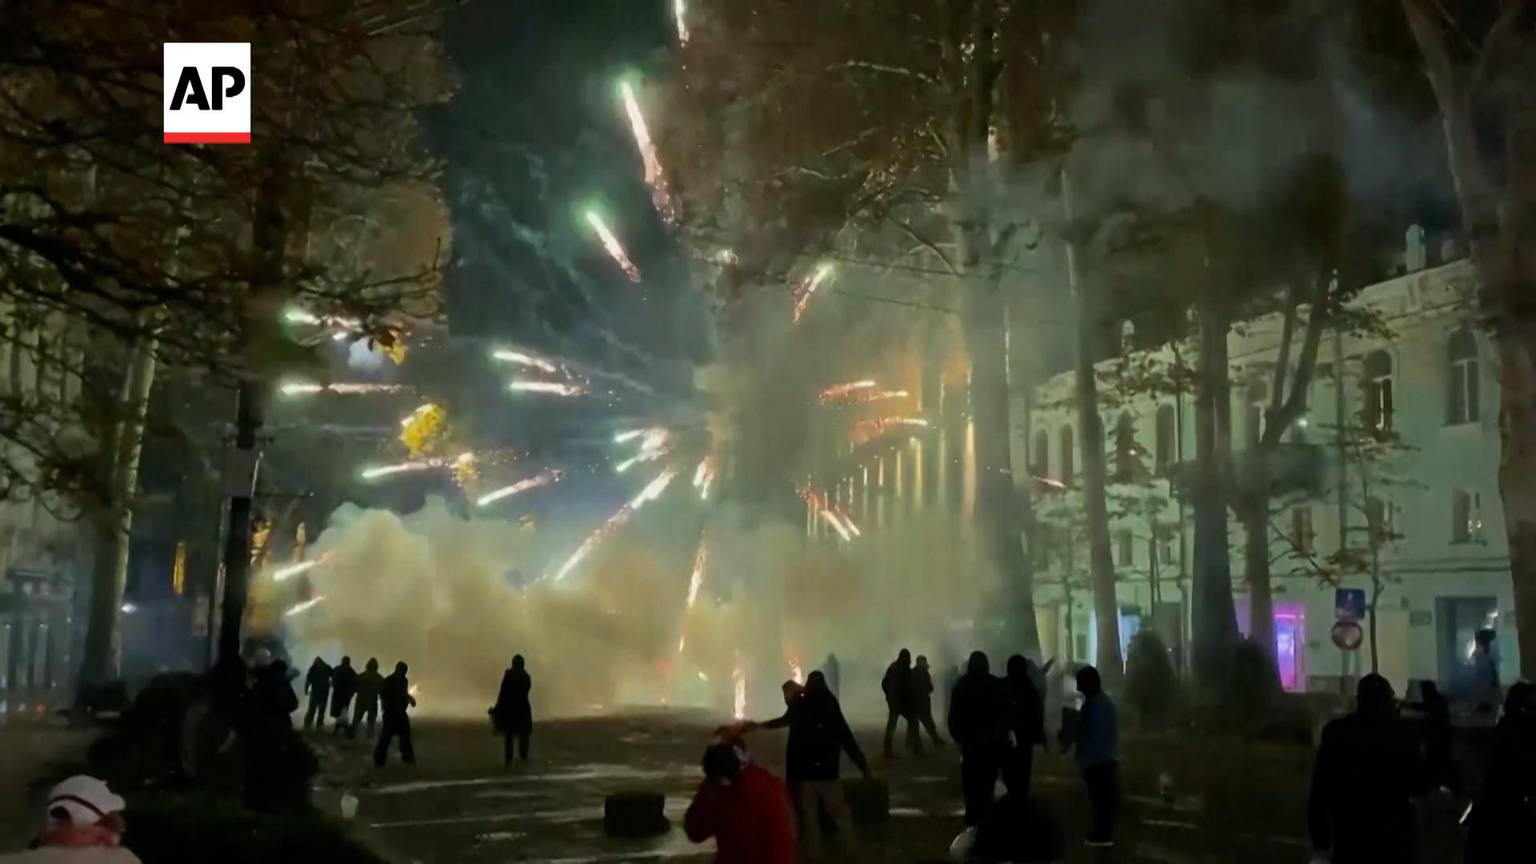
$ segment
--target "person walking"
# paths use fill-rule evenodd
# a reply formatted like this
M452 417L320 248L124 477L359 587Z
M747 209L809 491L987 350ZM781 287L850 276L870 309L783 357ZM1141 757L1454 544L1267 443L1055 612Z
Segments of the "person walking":
M1536 689L1524 681L1511 685L1506 695L1503 712L1495 728L1482 790L1467 817L1468 829L1465 864L1489 864L1519 859L1517 850L1524 849L1527 857L1536 846Z
M769 771L746 760L738 749L726 743L718 743L706 749L702 761L704 776L684 816L684 830L691 842L702 843L712 838L716 840L715 864L793 864L795 857L793 819L784 783Z
M304 730L309 730L317 724L323 729L329 701L333 669L318 655L314 660L305 677L304 691L310 700L303 724Z
M527 762L532 725L531 699L531 678L526 670L525 659L521 654L513 657L511 666L503 675L496 704L491 711L495 728L505 737L504 756L504 765L511 765L514 754L514 743L522 761Z
M965 806L964 823L968 827L981 825L991 809L1002 758L1006 751L1006 735L998 682L990 673L989 660L983 652L975 651L969 657L966 673L956 682L949 709L947 723L950 736L960 749L962 758L961 775Z
M371 658L366 662L365 670L358 677L354 711L351 723L348 730L348 738L354 738L365 716L367 721L367 738L372 739L374 732L375 723L378 713L378 700L385 679L379 672L379 661L375 658Z
M408 708L416 706L416 700L410 692L410 685L407 678L408 666L403 662L397 662L393 673L384 679L379 698L382 714L382 729L374 753L375 766L382 768L386 763L392 739L398 737L402 761L409 766L415 763L415 757Z
M1374 672L1359 679L1354 713L1330 721L1323 730L1315 761L1307 805L1308 830L1314 851L1334 864L1410 864L1415 858L1417 841L1412 797L1426 791L1416 743L1395 724L1395 695L1388 680Z
M1007 729L1010 739L1002 770L1005 785L1012 791L1027 797L1031 780L1034 748L1045 744L1044 712L1043 696L1036 686L1036 678L1031 662L1021 655L1013 655L1008 661L1003 687Z
M358 673L352 665L350 656L344 656L332 676L332 692L330 713L333 726L333 733L338 735L347 731L349 710L358 687Z
M885 732L883 752L887 760L894 758L893 737L899 721L905 718L907 725L907 743L910 753L920 749L920 741L918 737L911 704L912 696L912 659L908 649L902 648L896 659L887 669L881 683L888 709L888 718Z
M926 656L919 655L916 660L911 679L911 708L914 719L928 734L934 749L943 749L944 743L938 732L934 718L932 704L934 685L928 660Z
M803 692L796 695L786 689L788 708L782 717L761 724L745 723L743 730L789 728L786 752L786 777L800 845L807 855L813 855L829 843L825 827L835 826L837 835L846 835L848 809L839 777L841 756L845 752L866 779L873 779L867 761L822 673L817 671L808 676Z
M1092 828L1086 844L1095 847L1112 847L1114 843L1114 828L1119 806L1118 721L1114 705L1103 689L1100 675L1094 667L1085 665L1075 673L1077 689L1083 698L1074 745L1075 761L1084 779L1092 814Z

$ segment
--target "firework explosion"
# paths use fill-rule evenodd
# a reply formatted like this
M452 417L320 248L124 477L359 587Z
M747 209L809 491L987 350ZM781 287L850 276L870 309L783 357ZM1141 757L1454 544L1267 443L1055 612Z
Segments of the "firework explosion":
M614 469L619 473L624 473L630 468L639 463L654 461L670 453L671 449L670 445L671 433L661 426L648 429L622 433L615 438L616 443L625 443L639 437L641 441L640 451L635 455L618 463Z
M871 438L884 433L893 429L926 429L931 425L927 419L919 417L906 417L895 416L861 421L853 427L855 437Z
M540 474L483 495L476 502L476 507L484 507L501 500L519 495L528 491L558 482L562 477L564 473L563 469L556 468L545 471Z
M513 363L525 367L552 374L563 374L562 367L547 359L522 351L508 349L495 351L491 354L493 359L500 361Z
M516 392L545 394L568 398L582 395L586 392L584 388L578 385L569 383L516 379L509 384L509 391Z
M832 275L833 267L829 264L822 264L797 288L794 294L793 323L799 323L804 315L814 294L819 290L827 279Z
M587 221L598 236L605 249L625 274L630 282L639 283L642 277L638 268L629 257L615 235L597 213L589 210L585 215Z
M599 543L614 531L628 522L632 515L646 504L659 498L675 478L677 472L669 469L660 474L629 502L622 507L590 535L557 572L553 580L557 583L563 581L575 567L581 563Z
M475 462L476 456L471 452L467 452L453 458L431 458L368 468L361 472L362 479L371 480L397 474L414 473L443 468L463 469Z
M650 137L646 123L633 89L627 81L621 83L620 87L625 109L637 147L642 157L644 166L644 180L651 192L653 204L659 216L669 225L676 225L677 216L654 144ZM679 15L680 28L682 19Z
M844 400L856 393L864 391L871 391L878 386L875 380L861 380L830 386L820 392L819 399L822 404L827 404L831 402Z

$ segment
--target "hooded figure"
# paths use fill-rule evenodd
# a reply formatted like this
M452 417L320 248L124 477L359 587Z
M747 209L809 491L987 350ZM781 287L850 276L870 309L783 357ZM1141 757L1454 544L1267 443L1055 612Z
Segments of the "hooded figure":
M991 807L1001 762L1006 750L1006 734L998 682L991 674L988 660L984 652L976 651L970 655L966 672L955 685L948 714L949 735L960 748L962 757L962 784L965 801L964 825L973 826L981 824Z
M1032 770L1034 747L1045 744L1043 695L1036 687L1030 661L1020 655L1013 655L1009 659L1003 687L1007 729L1010 738L1009 749L1003 768L1004 781L1010 790L1027 796Z
M801 842L810 852L827 840L816 836L824 833L823 821L836 825L840 834L848 811L839 777L841 756L845 752L866 778L870 777L868 765L835 697L828 688L823 674L818 671L808 676L803 692L797 695L786 689L787 709L783 716L756 727L767 729L789 727L786 751L786 775Z
M399 737L402 761L406 764L414 764L414 751L408 709L416 705L416 700L410 692L410 684L407 678L408 666L403 662L397 662L393 673L384 680L379 699L383 715L381 732L374 754L375 765L382 768L386 762L392 738Z
M1076 672L1076 687L1084 698L1079 717L1079 727L1075 742L1075 760L1083 776L1093 816L1092 832L1087 840L1090 846L1109 847L1114 845L1114 826L1119 807L1118 722L1114 705L1103 690L1100 675L1093 666L1083 666Z
M332 676L332 689L331 714L334 733L339 734L346 731L349 707L358 689L358 674L352 665L350 656L344 656Z
M304 728L307 730L317 725L323 728L328 706L333 670L323 659L317 656L314 660L305 677L304 692L309 696L309 705L304 721Z
M1416 743L1396 725L1395 695L1389 682L1378 674L1368 674L1358 682L1356 712L1333 720L1324 727L1316 757L1307 808L1310 838L1315 852L1328 853L1332 864L1367 862L1374 864L1403 864L1414 860L1416 848L1415 818L1410 798L1426 791Z
M911 702L913 717L920 726L927 731L932 743L936 749L942 749L944 743L938 732L933 714L932 699L935 688L927 656L918 655L911 676Z
M893 738L899 719L905 719L907 726L907 745L909 752L920 752L921 743L913 710L912 671L912 658L908 649L902 648L896 659L887 669L881 683L888 709L888 717L884 740L884 754L887 759L894 757Z
M532 718L530 698L531 679L525 668L525 661L522 655L516 655L502 679L496 704L491 710L495 728L505 736L504 764L510 765L513 759L515 745L521 759L527 762L532 725Z
M375 658L370 658L367 662L364 672L358 676L353 717L348 731L349 737L354 738L362 721L366 715L368 737L372 738L376 719L378 714L378 699L385 679L379 672L379 661Z

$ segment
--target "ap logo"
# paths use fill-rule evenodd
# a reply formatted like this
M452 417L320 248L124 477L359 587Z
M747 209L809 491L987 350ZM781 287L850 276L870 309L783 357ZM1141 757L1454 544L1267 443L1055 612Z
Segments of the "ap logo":
M164 142L169 143L251 143L251 43L165 43L163 59L163 100Z

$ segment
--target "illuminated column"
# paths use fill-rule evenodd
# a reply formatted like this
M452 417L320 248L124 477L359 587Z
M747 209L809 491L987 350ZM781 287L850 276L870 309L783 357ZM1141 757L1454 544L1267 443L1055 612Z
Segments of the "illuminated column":
M964 448L961 467L962 471L961 479L963 494L963 503L964 515L968 517L974 516L977 481L975 445L975 430L974 419L968 418L966 423Z
M913 514L919 514L923 512L926 491L924 487L924 468L925 456L924 443L921 438L913 438L912 443L913 457L913 490L911 498L911 506Z
M875 505L875 522L877 528L886 526L888 492L886 486L886 457L882 454L878 459L876 474Z

